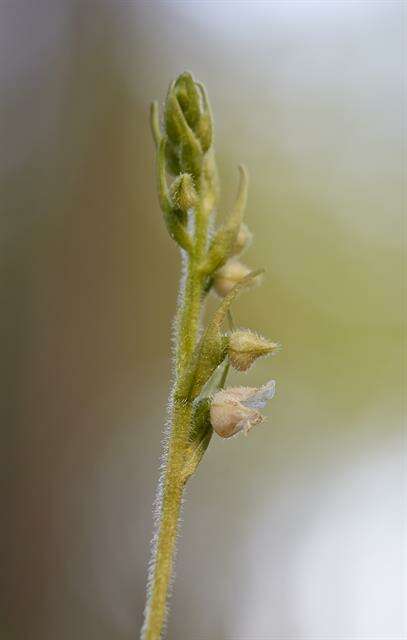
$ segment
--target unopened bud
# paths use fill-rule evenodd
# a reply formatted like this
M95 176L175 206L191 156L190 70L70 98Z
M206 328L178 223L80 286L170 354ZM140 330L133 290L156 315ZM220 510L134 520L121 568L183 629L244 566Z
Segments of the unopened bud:
M253 236L246 224L242 223L239 230L233 250L233 255L237 255L242 253L250 244Z
M184 72L170 86L166 99L164 119L164 129L169 141L167 153L168 170L175 176L178 165L181 171L191 173L195 176L199 175L202 170L203 157L210 148L212 143L212 134L213 126L211 113L205 90L201 84L196 82L190 73Z
M191 175L187 173L183 173L174 180L170 188L170 197L176 208L180 209L181 211L185 213L196 205L197 201L197 194L194 185L193 179Z
M201 99L199 90L191 74L187 72L183 72L177 79L174 86L175 93L181 108L190 127L194 129L199 121L201 113Z
M224 266L216 271L214 275L213 288L220 297L225 297L237 283L250 273L250 269L245 265L236 259L232 259L227 261Z
M227 438L233 436L242 431L247 435L248 431L254 426L263 422L266 418L258 411L265 406L267 401L274 396L275 388L275 382L271 381L260 388L241 387L231 388L219 391L214 395L210 407L210 418L213 429L220 437Z
M231 335L229 339L228 354L230 362L233 368L239 371L247 371L257 358L268 355L274 352L278 349L277 343L270 342L261 336L249 330L236 330Z

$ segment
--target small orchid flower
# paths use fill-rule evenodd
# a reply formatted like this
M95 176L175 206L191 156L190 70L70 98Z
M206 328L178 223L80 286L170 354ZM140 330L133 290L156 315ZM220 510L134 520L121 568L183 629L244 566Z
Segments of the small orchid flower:
M219 297L225 297L232 289L239 282L250 273L250 269L236 258L230 258L223 267L217 270L214 276L213 287Z
M260 388L244 387L236 387L218 391L213 398L210 407L210 419L213 428L220 437L227 438L236 435L242 430L246 436L252 427L263 422L266 418L259 412L274 395L275 391L275 381L272 380Z
M279 344L270 341L258 334L246 329L233 331L229 339L228 352L229 360L234 369L241 371L247 371L256 360L260 357L272 354L278 350Z

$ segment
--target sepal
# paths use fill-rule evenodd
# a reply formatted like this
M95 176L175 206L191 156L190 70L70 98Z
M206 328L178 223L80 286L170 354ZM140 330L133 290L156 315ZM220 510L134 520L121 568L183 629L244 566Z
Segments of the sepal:
M193 399L197 398L204 386L218 367L224 360L227 354L228 344L229 340L227 336L223 336L220 331L214 332L209 339L205 334L198 345L195 358L193 358L192 371L193 372L191 377L192 383L189 393L189 397Z
M196 125L196 132L202 146L203 151L206 152L210 149L213 139L213 116L208 95L203 84L197 81L196 85L198 86L201 93L203 109L202 114Z
M164 219L170 236L187 252L191 253L193 248L191 238L183 223L182 217L178 214L177 209L172 201L168 187L166 173L165 150L167 142L166 138L162 137L158 147L157 158L157 183L160 205L164 215Z
M186 452L184 466L182 472L182 479L185 484L196 470L210 442L213 432L213 430L210 419L210 401L207 397L196 403L192 421L192 427L188 439L188 444Z
M205 260L201 269L203 274L210 275L225 264L229 258L234 253L239 233L241 229L244 211L246 205L249 179L247 171L243 165L239 165L239 171L240 175L238 193L234 207L226 222L218 229L212 241Z

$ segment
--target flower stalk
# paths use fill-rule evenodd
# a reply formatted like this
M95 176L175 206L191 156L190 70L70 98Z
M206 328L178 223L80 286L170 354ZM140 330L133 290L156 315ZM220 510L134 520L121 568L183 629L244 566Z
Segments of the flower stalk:
M167 614L168 599L173 571L175 549L185 483L194 473L208 446L214 431L225 437L249 428L263 419L255 407L264 406L264 392L253 389L223 396L213 405L214 397L205 395L205 390L221 364L225 362L224 374L218 388L224 386L230 359L232 366L236 360L236 344L230 349L230 337L221 330L235 298L258 278L260 272L251 272L246 268L236 270L236 254L244 248L250 233L242 221L247 198L248 176L244 167L239 167L240 179L236 203L225 223L212 233L213 220L218 199L218 178L213 146L213 117L205 88L188 73L183 73L170 85L161 124L157 102L151 107L151 126L156 148L158 197L169 234L180 247L184 266L184 276L181 280L176 326L176 350L173 368L174 383L170 398L163 468L157 494L155 531L150 565L145 616L141 636L142 640L158 640L163 637ZM200 322L205 299L212 288L224 299L200 338ZM259 355L259 344L255 343L256 354L247 354L246 339L244 357L251 361ZM222 428L216 429L216 418L221 416ZM215 284L223 277L223 286Z

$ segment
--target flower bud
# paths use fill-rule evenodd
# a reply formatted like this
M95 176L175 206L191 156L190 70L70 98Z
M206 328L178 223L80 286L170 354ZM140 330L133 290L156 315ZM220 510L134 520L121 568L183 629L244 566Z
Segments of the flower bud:
M242 387L230 388L219 391L214 395L210 407L210 418L213 429L220 437L227 438L236 435L242 430L246 436L249 431L254 426L263 422L266 418L258 411L265 406L266 402L274 396L275 388L275 382L271 381L259 388Z
M166 153L169 172L176 176L178 166L183 171L197 176L201 173L203 157L212 145L213 131L212 117L209 104L205 90L201 84L196 82L190 73L184 72L170 86L166 99L164 119L164 128L169 142Z
M191 74L187 72L183 72L177 79L174 86L174 90L180 106L189 125L193 130L197 125L201 115L201 99L199 90Z
M225 297L237 283L250 273L250 269L246 265L235 259L229 259L223 267L217 270L214 275L213 286L217 294L221 297Z
M233 250L233 255L237 255L242 253L250 244L253 236L246 224L242 223L239 230Z
M230 362L233 368L239 371L247 371L257 358L270 354L276 351L278 345L249 330L237 330L232 333L229 339L228 354Z
M170 196L174 206L182 211L182 212L187 213L189 209L194 207L197 202L197 194L194 185L193 179L191 175L187 173L183 173L174 180L170 188Z

